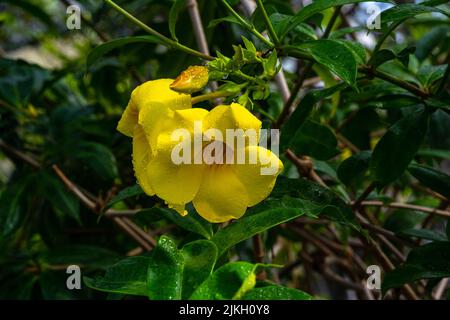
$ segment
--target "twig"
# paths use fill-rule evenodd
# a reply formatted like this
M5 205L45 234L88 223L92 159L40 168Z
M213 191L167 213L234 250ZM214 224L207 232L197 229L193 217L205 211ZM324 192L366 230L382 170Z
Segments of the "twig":
M362 201L360 205L362 206L366 206L387 207L392 208L407 209L414 210L427 213L432 213L448 218L450 217L450 211L448 211L437 209L426 207L416 205L401 203L397 202L385 203L381 201L371 200L367 201Z
M0 139L0 147L4 152L12 157L16 158L20 160L37 169L41 168L41 165L37 160L21 151L14 148L5 143L4 141Z
M296 156L294 152L289 149L287 149L285 153L286 157L294 164L302 175L306 176L313 181L317 182L319 184L324 187L328 187L327 186L317 173L316 173L314 169L310 158L309 157L305 157L299 158Z
M386 81L394 84L408 91L421 98L425 98L429 97L429 94L421 89L405 81L396 78L382 71L377 70L373 68L365 66L358 67L358 71L371 77L376 77Z
M448 282L449 278L443 278L438 284L433 294L432 295L433 299L438 300L440 300L445 292L446 288L447 290Z
M149 235L144 232L136 225L132 221L127 218L114 216L116 217L112 217L113 221L123 230L142 246L145 250L149 250L156 245L156 241ZM56 174L71 192L89 209L95 213L99 215L101 208L95 202L90 199L69 179L67 177L57 165L53 165L52 167ZM109 215L107 210L107 215Z
M371 182L369 185L361 194L356 200L356 201L352 203L352 206L353 210L357 211L360 207L361 204L367 197L375 188L376 187L375 183Z
M344 136L340 133L336 131L336 137L339 141L350 149L353 154L360 152L360 149L357 147Z

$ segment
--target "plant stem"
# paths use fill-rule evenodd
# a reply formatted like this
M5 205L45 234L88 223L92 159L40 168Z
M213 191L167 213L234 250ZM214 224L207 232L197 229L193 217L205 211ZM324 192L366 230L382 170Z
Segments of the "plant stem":
M187 53L201 58L205 60L214 60L215 58L209 55L205 54L181 44L178 42L168 38L152 28L147 25L141 21L119 6L111 0L104 0L109 6L121 14L125 17L131 22L135 24L147 32L156 37L162 42L169 47L171 47Z
M232 16L236 18L240 24L242 26L247 29L247 30L253 34L264 43L271 49L275 47L273 43L266 39L261 33L257 31L255 27L240 16L231 6L226 0L221 0L222 4L225 6Z
M274 42L275 46L280 46L280 41L277 35L271 22L264 6L262 2L262 0L257 0L257 4L259 9L260 9L262 14L265 21L266 26L271 39Z
M231 95L234 94L226 91L217 91L215 92L207 93L205 94L196 96L191 98L191 103L194 104L204 101L210 100L218 98L226 97Z
M373 76L384 80L394 84L405 89L418 96L422 98L426 98L430 95L419 88L405 81L396 78L382 71L377 70L366 66L362 66L358 68L358 71L369 76Z

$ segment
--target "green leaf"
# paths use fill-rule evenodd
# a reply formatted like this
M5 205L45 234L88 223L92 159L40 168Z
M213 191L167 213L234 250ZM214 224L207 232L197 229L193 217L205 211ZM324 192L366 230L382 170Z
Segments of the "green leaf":
M420 149L417 153L417 155L425 157L436 158L445 159L450 160L450 151L446 150L434 149Z
M397 210L390 214L384 223L384 228L385 228L399 234L403 231L413 229L418 225L422 223L427 216L427 214L422 212L415 211L409 210Z
M59 212L63 215L67 215L76 220L80 225L81 223L79 213L79 203L78 198L69 191L62 182L51 173L47 172L44 172L40 175L39 180L43 189L44 196L53 206L55 210Z
M337 155L340 151L337 148L337 140L332 130L328 127L312 120L308 119L303 125L290 142L289 147L292 150L303 155L307 155L319 160L327 160Z
M103 145L98 143L82 141L76 146L76 150L74 150L73 158L81 161L93 171L99 177L107 181L112 180L118 176L118 171L115 157L114 156L110 149Z
M231 262L218 269L204 282L194 291L190 298L192 300L208 300L239 299L246 294L245 293L253 288L256 282L255 272L257 265L246 262Z
M311 208L311 203L319 212L319 213L327 218L337 222L351 227L357 230L361 230L358 223L357 223L351 208L336 193L329 189L321 186L315 183L305 179L288 179L279 177L270 197L278 199L287 197L287 199L292 198L298 201L308 201ZM310 215L316 215L316 212L312 211Z
M134 257L129 257L119 262L108 268L104 276L94 278L84 277L84 282L89 287L101 291L143 296L148 296L147 281L147 276L150 259L148 256L136 256Z
M141 185L135 184L137 185L129 186L122 190L107 203L103 210L105 211L111 207L115 204L129 198L138 196L144 194L144 192L140 186Z
M405 229L407 230L403 230L398 234L404 236L415 237L421 239L429 240L434 241L446 241L447 239L446 235L442 233L433 230L423 229Z
M27 209L26 198L28 190L29 180L24 178L8 186L0 195L0 240L8 236L15 232L23 220Z
M223 23L224 22L228 22L240 25L242 25L240 21L233 16L226 16L221 18L215 19L210 21L207 27L208 28L213 28L219 24Z
M361 65L365 63L366 57L366 53L365 49L360 43L346 40L341 40L339 39L335 41L337 41L341 43L351 50L353 54L358 65Z
M285 35L299 24L305 21L309 18L316 14L329 8L353 3L365 2L365 0L316 0L310 4L300 10L296 15L292 17L289 23L289 27L285 30L284 35ZM375 2L392 2L388 1L381 0Z
M353 155L342 162L338 168L337 173L338 177L344 184L348 186L353 185L364 178L365 174L369 168L369 164L371 156L371 151L362 151L354 155Z
M156 247L152 251L148 268L147 284L148 286L148 297L153 300L177 300L181 299L183 272L184 258L178 249L176 244L169 238L165 236L161 236Z
M387 49L384 49L377 51L371 58L369 62L371 66L377 67L388 61L396 59L397 56L396 55L392 50Z
M173 39L178 42L178 40L176 36L176 24L180 13L186 6L186 0L174 0L174 2L170 10L169 15L169 30Z
M245 215L217 232L211 240L216 244L219 250L219 256L234 245L251 237L265 230L303 215L308 215L314 217L321 214L333 220L353 227L359 229L350 208L333 192L325 188L304 179L284 179L279 177L270 198L258 205L249 209Z
M352 86L356 85L357 65L354 51L349 48L348 44L343 44L341 41L328 39L319 40L306 42L297 46L296 47L311 54L314 59L319 63L323 65L347 83Z
M450 16L449 14L442 10L437 8L426 6L419 4L412 4L408 3L406 4L402 4L396 5L386 10L381 13L381 23L384 24L391 22L394 22L410 18L420 14L426 13L437 12L441 13L445 15Z
M10 5L19 7L26 12L40 20L42 22L53 31L55 30L55 25L50 16L39 6L27 1L7 0L0 0L0 2L7 3Z
M409 253L406 262L391 272L387 273L382 284L382 291L384 295L390 288L399 287L406 283L410 283L422 279L430 279L448 277L450 276L450 244L449 240L444 242L433 242L414 249Z
M218 251L217 247L213 242L206 240L197 240L187 244L180 250L184 258L183 283L182 288L182 298L186 299L190 297L195 289L202 283L212 274L218 255Z
M341 89L345 88L346 84L342 83L335 86L326 89L320 90L311 91L304 96L295 110L283 126L282 128L280 140L280 150L285 151L288 147L293 137L297 135L313 109L314 106L317 102L330 96Z
M415 56L421 61L425 60L431 53L435 47L436 47L441 43L445 41L445 38L448 31L450 29L449 26L438 26L433 28L427 33L417 41L416 45L417 47L415 52Z
M115 263L120 259L120 255L117 253L108 249L96 246L86 245L68 245L66 246L57 248L43 254L42 258L45 263L53 265L69 265L73 264L78 265L83 268L87 268L88 267L98 269L106 269Z
M110 41L102 44L94 48L89 54L87 58L87 67L90 67L105 55L111 51L117 48L125 46L129 44L136 43L161 43L160 39L154 36L150 35L143 36L138 36L121 38Z
M255 288L248 292L244 295L243 300L312 300L312 296L302 291L296 289L279 286L272 285L258 288Z
M424 185L446 197L448 199L450 199L450 176L431 167L417 164L411 164L408 169L409 172Z
M420 68L417 74L417 77L425 88L429 88L437 81L444 76L445 70L447 66L448 65L440 65L434 66L428 65ZM448 106L448 102L447 100L447 104Z
M277 12L272 14L271 14L269 18L271 22L276 34L280 37L284 35L289 27L292 16L283 14ZM299 23L293 30L297 36L301 36L302 39L307 40L316 40L317 38L314 29L305 23Z
M429 114L425 108L418 108L402 118L393 125L381 139L376 146L373 152L370 163L370 170L375 180L381 185L385 185L395 180L401 176L418 150L425 136L428 126L429 118Z
M144 210L138 214L143 215L161 215L174 223L180 227L188 231L201 235L207 239L211 238L213 233L211 224L200 216L198 214L191 205L188 205L186 209L188 210L188 214L185 216L181 216L179 213L172 209L156 207Z

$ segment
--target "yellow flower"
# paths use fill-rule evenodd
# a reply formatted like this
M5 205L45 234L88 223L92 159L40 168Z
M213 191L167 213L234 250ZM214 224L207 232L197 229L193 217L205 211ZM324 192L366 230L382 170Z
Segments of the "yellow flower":
M240 144L235 140L226 140L228 129L251 129L258 134L262 123L246 109L238 104L216 106L211 112L198 108L192 108L190 95L176 92L170 89L173 79L162 79L147 82L135 89L118 125L117 129L124 134L133 138L133 164L136 177L144 192L150 195L156 195L181 214L186 215L185 204L192 202L198 213L208 221L218 223L241 217L248 207L256 205L268 196L272 190L277 176L283 170L283 165L276 155L264 148L258 146L258 136L253 139L246 135L244 143ZM188 136L181 139L181 143L189 143L189 153L193 162L176 163L173 159L174 148L180 144L180 140L173 139L173 134L178 129L184 129ZM211 163L204 159L204 151L214 144L220 144L224 151L233 149L231 162ZM196 148L196 125L201 121L200 163L195 162L199 154ZM256 161L236 162L236 155L241 151L247 161L250 157ZM275 163L275 170L270 174L262 175L262 169L273 168ZM209 134L212 129L216 129L216 134ZM203 139L204 135L209 139ZM217 132L221 133L219 138Z
M222 137L226 137L226 129L252 129L259 133L261 122L246 109L240 105L234 103L230 105L219 105L209 112L198 108L182 110L175 110L172 117L167 118L164 124L164 131L158 136L155 156L148 164L146 172L147 183L151 184L156 195L165 200L169 206L175 209L181 214L185 214L184 206L191 201L199 214L208 221L217 223L239 218L243 215L248 207L256 205L268 196L272 190L277 176L283 170L283 165L276 155L264 148L258 146L257 141L248 138L243 146L234 146L236 156L241 148L247 160L251 157L257 161L251 163L247 161L240 163L218 163L207 164L204 158L201 164L189 163L176 164L173 160L173 149L181 142L172 140L171 134L174 130L180 128L187 129L193 137L195 121L202 121L202 135L207 135L208 129L216 129L222 133ZM224 143L229 141L219 141L216 137L203 145L202 152L213 142L222 143L225 149L233 147ZM276 168L272 174L263 175L260 169L271 167L274 163ZM195 146L192 146L192 157L195 157Z
M149 81L135 88L131 94L131 98L118 124L117 129L122 133L133 138L133 164L136 177L143 190L150 195L154 195L154 192L148 179L144 178L147 165L153 158L158 132L161 130L162 120L171 115L174 110L191 108L191 99L190 95L178 93L170 89L170 85L174 79L158 79L160 80ZM145 122L145 127L141 124Z

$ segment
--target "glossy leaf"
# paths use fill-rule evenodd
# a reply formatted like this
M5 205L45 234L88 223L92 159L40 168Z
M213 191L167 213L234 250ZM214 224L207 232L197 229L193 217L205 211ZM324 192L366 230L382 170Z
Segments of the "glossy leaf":
M84 282L89 287L101 291L126 294L144 296L148 296L147 281L147 275L150 258L146 256L136 256L134 257L129 257L120 261L107 269L106 274L102 277L91 278L89 277L84 277Z
M337 148L337 140L332 130L328 127L312 120L306 120L304 124L292 139L288 147L295 152L303 155L307 155L319 160L327 160L337 155L340 151Z
M212 239L219 249L219 255L223 254L228 248L265 230L303 215L315 217L321 214L331 219L358 229L351 210L336 194L331 191L309 181L302 179L288 179L278 178L276 185L271 195L271 198L252 208L242 217L216 233Z
M389 129L376 146L373 152L370 163L370 169L374 178L379 184L384 185L389 183L395 180L402 175L408 165L415 155L419 148L428 128L429 116L428 112L423 108L419 108L402 118Z
M381 22L382 24L390 22L394 22L416 16L420 14L427 13L438 12L450 16L446 12L440 9L434 7L426 6L419 4L412 4L409 3L405 4L400 4L392 7L386 10L381 13Z
M384 294L391 288L399 287L406 283L410 283L422 279L430 279L448 277L450 276L450 241L442 241L440 242L433 242L414 249L410 252L405 263L394 270L394 271L387 273L382 284L382 290Z
M362 151L348 158L339 165L337 172L338 178L345 184L348 186L354 184L363 178L369 168L369 164L371 155L371 151Z
M132 186L126 188L122 190L115 196L110 200L103 210L105 211L109 208L113 206L115 204L129 198L145 194L141 187L137 184Z
M357 66L357 62L355 58L355 54L353 50L349 49L348 45L343 44L341 41L328 39L323 39L309 42L296 46L300 49L310 53L317 62L323 65L334 73L349 85L354 86L356 82Z
M317 0L303 8L291 19L289 28L286 29L285 34L291 30L300 23L305 21L316 14L329 8L349 4L354 3L365 2L365 0ZM390 1L375 1L378 2L392 2Z
M176 244L169 238L165 236L161 236L156 247L152 250L148 266L147 285L149 298L153 300L177 300L181 299L183 273L184 257L178 249Z
M27 194L28 184L28 179L23 179L17 182L10 186L0 194L0 239L9 236L19 228L21 223L24 218L27 208L25 199Z
M304 96L295 110L286 122L282 128L281 132L280 143L280 150L284 151L284 150L288 148L290 143L295 136L299 133L303 125L309 116L317 102L330 96L339 90L344 88L346 85L342 83L326 89L313 91L310 92Z
M176 25L180 12L185 8L186 4L186 0L175 0L173 3L169 13L169 29L172 37L175 41L179 41L178 40L176 36Z
M190 298L192 300L221 300L240 299L245 293L253 288L256 282L256 278L255 271L257 266L247 262L231 262L218 269L204 282L196 289Z
M184 258L183 280L182 291L182 298L185 299L189 298L195 289L202 283L212 274L218 255L218 250L216 246L213 242L205 240L197 240L187 244L180 250Z
M257 288L255 288L248 292L244 295L243 300L312 300L312 296L302 291L296 289L272 285L273 286L268 286Z
M431 167L417 164L413 164L409 166L408 171L416 178L425 186L441 194L450 200L450 176L446 174Z

